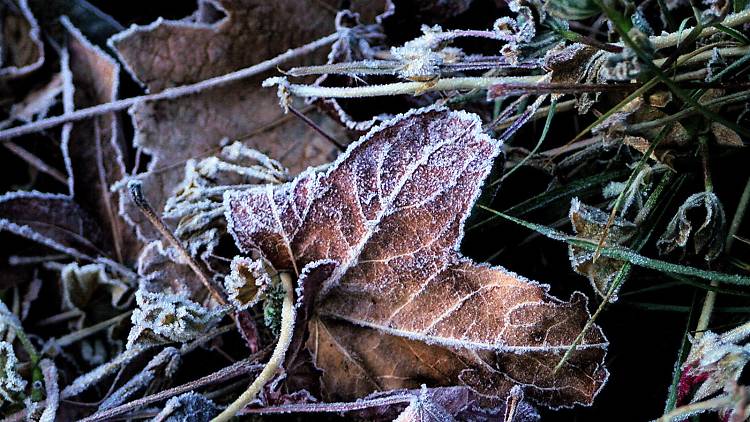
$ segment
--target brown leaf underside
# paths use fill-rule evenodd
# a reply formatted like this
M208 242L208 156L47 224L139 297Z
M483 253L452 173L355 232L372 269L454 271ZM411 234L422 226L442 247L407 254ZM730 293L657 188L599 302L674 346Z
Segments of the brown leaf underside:
M584 298L575 294L570 302L561 302L547 295L547 286L528 281L502 268L475 264L458 252L463 223L499 150L500 144L481 133L481 122L475 115L438 109L421 109L395 119L370 132L339 158L325 174L307 171L286 185L261 187L227 193L225 200L231 231L244 251L258 250L277 268L298 272L307 265L326 258L338 264L318 295L316 315L309 321L310 335L307 345L322 373L327 399L352 399L382 389L464 384L489 397L503 399L514 385L526 386L527 394L539 402L554 407L591 402L608 375L602 364L607 343L599 328L591 330L563 370L553 377L551 371L588 319Z

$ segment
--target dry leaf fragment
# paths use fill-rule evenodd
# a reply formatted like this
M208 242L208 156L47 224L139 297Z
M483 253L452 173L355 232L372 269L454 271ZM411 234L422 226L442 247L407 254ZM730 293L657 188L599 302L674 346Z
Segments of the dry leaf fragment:
M712 261L723 251L726 228L726 219L722 204L714 192L701 192L692 195L686 199L670 222L662 235L657 242L657 246L661 254L668 254L678 249L682 250L683 257L687 250L688 243L692 237L693 253L697 255L703 254L705 261ZM691 219L695 210L702 212L703 221L695 231Z
M437 108L426 108L409 112L371 130L324 172L306 171L289 184L226 192L225 201L230 229L240 249L258 251L278 269L298 272L308 264L325 258L336 262L337 267L321 286L307 344L318 367L323 370L323 382L328 398L356 399L377 390L464 384L486 396L503 400L514 385L522 385L531 398L550 407L590 404L608 376L602 362L607 344L599 328L590 331L563 370L553 377L550 372L589 318L584 297L578 293L567 303L548 296L546 286L527 280L504 269L475 264L457 251L463 234L463 223L501 146L481 132L481 122L476 115Z
M613 246L627 244L632 237L636 230L636 225L621 218L615 218L612 224L608 225L609 215L598 209L582 203L575 197L571 202L569 215L574 231L577 237L598 243L607 228L605 238L605 246ZM606 297L614 277L618 274L625 262L620 260L601 256L594 261L595 252L569 244L569 259L573 270L577 273L588 277L594 290L602 297ZM610 302L615 302L617 298L617 291L611 295Z
M6 79L10 79L27 74L35 70L41 66L44 60L44 47L40 38L40 31L37 22L28 6L27 0L19 0L15 2L0 2L0 85L4 85Z
M109 43L117 53L128 71L152 93L165 88L192 83L231 72L260 62L333 32L330 13L323 8L292 0L269 2L253 0L200 1L198 6L217 12L212 14L197 14L180 21L158 20L147 26L133 27L111 38ZM226 139L243 139L243 143L276 158L295 173L311 165L326 163L336 152L335 146L301 122L296 120L280 125L282 114L274 97L260 88L260 76L186 97L134 106L130 111L135 127L135 146L152 156L147 173L142 176L144 192L159 212L182 178L182 163L189 159L214 154ZM140 224L142 218L136 209L126 208L125 215L138 226L140 235L150 240L158 238L148 224Z
M128 284L133 280L115 278L108 274L105 267L101 264L90 264L81 266L74 262L63 267L60 274L62 289L63 309L69 311L76 311L80 313L79 317L75 319L72 325L77 330L83 329L85 318L95 318L95 315L87 315L86 311L94 305L98 306L100 297L94 296L102 290L107 290L112 308L116 310L126 309L132 302L132 285ZM97 319L104 320L114 315L109 315Z
M96 221L68 196L55 194L48 194L37 192L22 192L18 191L0 195L0 230L8 231L79 259L92 260L96 257L106 255L103 251L104 237Z
M242 311L248 309L256 304L262 299L265 292L270 288L272 281L268 271L272 269L271 265L260 260L256 260L240 257L236 257L232 260L231 267L231 273L225 278L224 283L228 296L229 300L235 308Z
M207 421L214 417L220 412L219 408L215 403L204 396L195 392L188 392L172 398L167 401L164 407L153 420L155 422L184 422L193 421L198 422Z
M63 131L62 147L69 175L70 192L80 204L92 212L103 225L104 233L115 254L114 258L123 263L133 263L140 248L131 228L125 225L118 214L120 201L129 201L128 197L120 198L120 194L110 192L110 186L127 175L125 165L126 155L117 116L113 113L70 124ZM117 100L120 66L103 51L89 42L64 16L61 23L67 34L66 52L63 56L63 79L69 83L67 97L66 111L88 107Z

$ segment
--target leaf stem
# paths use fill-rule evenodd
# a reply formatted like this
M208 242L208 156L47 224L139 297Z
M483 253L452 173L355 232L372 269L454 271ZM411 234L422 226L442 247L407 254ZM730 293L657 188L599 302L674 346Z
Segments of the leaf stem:
M271 357L260 374L244 393L232 403L220 414L211 422L224 422L229 420L233 417L249 403L254 399L266 383L270 381L283 362L287 350L291 342L294 329L295 314L294 301L294 288L291 276L285 272L280 274L281 283L285 293L282 307L281 320L281 328L278 341Z

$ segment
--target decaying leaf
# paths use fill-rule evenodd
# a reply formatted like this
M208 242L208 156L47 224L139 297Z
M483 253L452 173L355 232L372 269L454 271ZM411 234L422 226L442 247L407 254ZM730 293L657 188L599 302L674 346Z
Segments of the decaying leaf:
M27 0L19 0L15 2L0 2L0 87L6 83L5 79L10 79L27 74L35 70L41 66L44 60L44 47L41 41L39 27L36 20L28 6Z
M0 196L0 229L22 236L58 251L79 259L92 260L99 256L108 255L103 251L104 245L104 236L95 219L86 212L68 196L35 192L11 192Z
M723 207L718 197L712 192L701 192L692 195L686 199L670 222L662 235L657 242L657 246L661 254L667 254L680 249L684 255L687 251L688 242L692 239L693 248L692 253L703 254L705 261L712 261L723 251L726 227L726 219ZM704 219L697 229L693 229L693 221L695 212Z
M60 273L62 288L63 309L67 311L77 311L80 315L73 325L76 329L82 329L87 315L86 311L93 305L98 305L102 297L97 294L104 290L110 298L110 303L113 309L118 310L126 309L132 301L132 280L117 278L108 273L106 268L101 264L90 264L81 266L74 262L64 266ZM94 315L88 315L88 318L94 318ZM105 319L114 315L108 315Z
M272 281L269 272L271 269L270 264L266 263L261 260L256 260L240 257L236 257L232 260L231 267L231 272L225 279L224 283L230 302L239 310L245 310L253 306L261 300L264 293L270 288Z
M5 401L14 402L17 394L23 391L26 386L26 381L21 378L17 372L16 366L18 362L15 353L11 344L5 341L0 341L0 409Z
M225 314L226 309L220 308L210 310L180 295L148 292L139 290L136 294L136 300L138 308L134 310L131 318L133 326L128 336L127 349L137 346L160 344L171 342L185 342L194 339L205 332L217 323Z
M290 0L269 3L255 0L200 1L200 6L215 13L199 13L180 21L158 20L150 25L131 28L111 38L110 42L129 72L151 92L157 92L169 87L192 83L231 72L254 64L333 32L331 16L325 9ZM188 159L215 154L226 139L242 139L246 145L276 158L293 172L298 172L310 165L326 163L335 153L337 147L299 121L280 122L282 115L272 95L260 89L260 77L233 83L186 97L153 103L138 104L130 110L135 128L135 145L151 156L147 173L142 176L144 192L157 210L161 209L180 181L182 164ZM152 240L158 238L148 223L138 226L141 235ZM125 212L128 219L139 223L143 219L138 211L128 208ZM216 16L227 15L216 21Z
M602 297L606 296L614 278L621 269L625 262L617 259L600 256L594 261L595 252L569 244L569 260L574 271L589 278L593 289ZM582 203L575 197L571 203L569 215L574 231L577 237L598 243L607 226L609 215L598 209ZM605 245L612 246L627 244L632 237L636 230L636 226L632 223L621 218L615 218L612 224L608 226L605 237ZM610 302L618 300L616 292L611 295Z
M125 225L118 214L119 201L130 201L127 197L119 198L120 194L110 192L110 186L127 175L125 167L126 155L118 120L114 113L67 125L63 130L62 148L69 176L70 194L102 224L103 232L114 253L113 258L122 263L133 263L140 246L131 228ZM120 66L102 50L90 43L64 16L61 23L67 34L66 52L63 56L63 79L67 82L65 98L67 112L117 100Z
M481 121L474 115L434 108L411 111L376 128L358 141L325 171L308 170L288 184L228 192L225 197L229 227L242 251L258 251L277 269L299 273L308 264L324 259L335 261L335 268L316 296L316 309L309 322L310 337L306 344L321 371L326 399L353 399L380 390L448 385L467 385L489 400L504 400L513 386L520 384L534 401L553 407L590 403L608 377L602 363L607 343L599 328L590 330L563 369L553 377L551 371L588 319L585 299L578 293L567 303L548 296L546 286L525 279L502 268L476 264L457 251L463 234L462 226L501 145L481 132Z

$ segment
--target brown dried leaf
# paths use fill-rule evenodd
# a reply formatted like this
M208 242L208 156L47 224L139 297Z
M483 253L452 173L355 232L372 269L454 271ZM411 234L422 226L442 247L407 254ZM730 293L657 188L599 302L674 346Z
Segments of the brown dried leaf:
M123 263L133 263L141 247L132 229L123 223L118 213L119 201L129 201L128 197L120 198L120 194L110 192L110 186L127 175L125 165L125 147L122 142L118 120L116 114L108 114L72 124L63 130L63 151L68 169L70 192L78 201L95 215L104 227L108 241L115 253L114 258ZM67 94L67 112L117 100L120 66L103 51L89 42L64 16L61 22L67 33L67 60L63 60L64 79L74 84L65 88L74 91Z
M107 255L103 250L106 246L105 238L96 221L68 196L35 192L22 192L18 191L0 195L0 230L8 231L79 259L92 260L97 257Z
M0 83L4 83L6 79L10 79L27 74L37 69L42 65L44 58L44 48L40 38L39 27L28 5L27 0L20 0L16 2L0 2Z
M218 76L255 64L332 32L332 16L326 9L291 0L268 2L253 0L200 1L200 10L214 13L199 13L179 21L158 20L147 26L134 27L111 38L110 43L133 76L153 92ZM152 156L148 173L143 178L143 190L156 209L160 210L182 177L181 164L187 160L217 152L224 139L245 138L246 145L276 158L293 172L329 161L335 153L336 147L296 119L278 128L282 116L274 95L260 88L261 76L233 83L197 94L168 101L135 105L130 111L136 128L135 145ZM139 227L140 235L156 239L155 232L146 224ZM143 220L137 210L128 209L127 217L136 222ZM277 125L271 130L263 130L270 125ZM227 14L216 22L215 16Z
M636 229L634 224L621 218L615 218L612 224L608 224L609 218L608 214L596 208L582 203L575 197L571 203L569 217L577 237L597 242L605 235L605 245L611 246L626 244L632 237ZM569 259L573 270L577 273L588 277L594 290L602 297L606 297L612 282L621 269L625 262L617 259L600 256L594 260L595 252L569 244ZM610 302L615 302L617 298L616 292L610 296Z
M503 400L514 385L522 385L530 397L553 408L591 402L608 376L602 364L607 343L599 328L592 329L569 361L555 377L550 372L589 318L584 297L577 293L569 303L547 296L547 286L526 280L500 267L475 264L458 252L464 222L501 145L481 132L481 121L474 115L429 107L402 115L375 129L351 146L326 172L307 171L288 184L228 192L225 197L229 227L243 251L257 250L278 269L295 271L321 259L336 261L337 267L321 287L307 345L317 366L324 371L322 380L329 399L348 399L365 396L372 391L420 386L466 385L488 398Z

